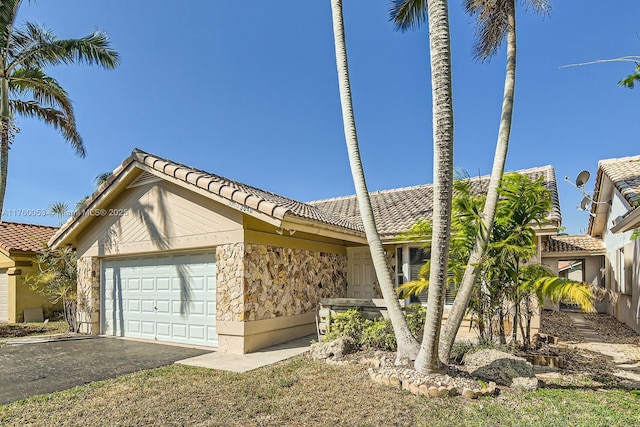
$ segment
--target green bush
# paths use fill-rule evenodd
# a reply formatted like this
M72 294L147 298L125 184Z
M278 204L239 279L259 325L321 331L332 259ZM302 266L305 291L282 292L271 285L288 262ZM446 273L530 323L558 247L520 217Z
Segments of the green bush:
M364 326L366 320L362 317L362 313L357 308L352 308L344 312L331 315L327 331L323 338L323 341L331 341L344 336L349 336L357 342L360 342L361 337Z
M425 324L426 312L426 308L420 304L414 304L407 307L406 314L406 319L410 330L412 334L418 341L422 340L424 324Z
M390 319L375 319L373 320L366 320L364 329L363 329L360 341L360 346L367 348L371 348L383 350L394 351L397 349L397 343Z

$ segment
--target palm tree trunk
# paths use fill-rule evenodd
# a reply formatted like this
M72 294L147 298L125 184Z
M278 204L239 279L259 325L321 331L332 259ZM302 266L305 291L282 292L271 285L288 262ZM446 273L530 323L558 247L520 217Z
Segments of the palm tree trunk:
M434 159L433 216L433 231L427 307L423 340L414 368L423 373L435 372L441 369L438 357L438 348L447 279L450 235L453 176L453 111L451 81L451 61L448 4L447 0L427 0L427 12L429 27L431 70Z
M391 274L386 259L385 252L378 233L363 170L358 143L351 93L341 0L331 0L337 67L345 137L358 204L378 281L397 340L397 363L406 360L415 360L419 349L418 341L412 336L402 310L391 278Z
M10 118L6 117L2 117L0 120L0 193L0 221L2 220L2 216L8 173L8 161L10 137Z
M492 231L498 199L498 189L504 170L507 154L511 128L515 83L516 59L516 37L515 0L508 0L507 58L502 110L498 136L492 171L482 218L483 226L476 240L465 270L462 281L455 300L444 327L443 336L440 346L439 355L441 361L448 361L454 341L467 309L475 284L479 266Z

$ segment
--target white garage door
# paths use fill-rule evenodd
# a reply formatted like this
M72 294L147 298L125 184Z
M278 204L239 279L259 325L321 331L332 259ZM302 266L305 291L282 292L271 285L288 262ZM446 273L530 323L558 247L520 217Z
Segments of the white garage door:
M132 258L103 261L102 311L102 330L104 334L109 335L209 346L218 346L218 339L216 329L216 269L214 252L205 254L177 255L148 258Z
M8 277L5 270L0 270L0 322L8 322L9 306L9 296L8 281Z

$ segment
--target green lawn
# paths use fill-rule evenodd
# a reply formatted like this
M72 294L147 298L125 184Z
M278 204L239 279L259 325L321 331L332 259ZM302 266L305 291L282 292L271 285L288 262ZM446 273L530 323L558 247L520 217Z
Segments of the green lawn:
M0 407L0 425L41 426L75 425L82 426L155 425L267 426L381 426L402 425L457 426L625 426L640 425L640 398L628 391L613 389L599 391L575 386L545 388L533 393L502 392L501 396L470 401L459 397L429 399L375 384L369 380L364 368L359 366L335 366L299 358L243 374L238 374L176 365L124 376L116 379L94 383L58 393L40 396Z

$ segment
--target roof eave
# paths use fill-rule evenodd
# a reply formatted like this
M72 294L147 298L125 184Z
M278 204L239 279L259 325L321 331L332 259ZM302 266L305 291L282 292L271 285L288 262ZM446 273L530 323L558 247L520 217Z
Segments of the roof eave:
M607 255L605 249L600 251L569 251L549 252L545 251L541 252L541 258L561 258L568 257L573 258L578 257L601 256Z
M366 236L364 232L329 224L319 221L309 219L298 216L288 211L280 226L284 229L299 231L337 239L344 240L356 243L366 244L367 242Z
M628 213L623 219L610 228L611 232L615 234L630 231L639 227L640 227L640 207L638 207Z

